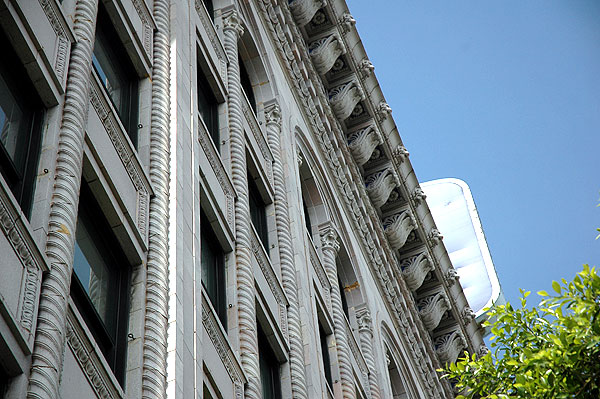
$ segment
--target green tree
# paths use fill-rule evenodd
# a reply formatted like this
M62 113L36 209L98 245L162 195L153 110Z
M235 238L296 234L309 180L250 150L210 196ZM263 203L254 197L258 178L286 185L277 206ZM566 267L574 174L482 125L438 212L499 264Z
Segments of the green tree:
M555 281L551 284L555 294L550 295L544 291L537 292L543 298L537 307L527 308L527 298L531 292L521 290L521 308L516 308L508 304L493 307L488 313L489 317L484 325L491 328L492 350L480 357L465 352L465 357L446 367L445 376L455 381L461 393L457 398L487 398L491 399L512 398L600 398L600 278L594 268L584 265L584 269L570 283L563 279L561 283Z

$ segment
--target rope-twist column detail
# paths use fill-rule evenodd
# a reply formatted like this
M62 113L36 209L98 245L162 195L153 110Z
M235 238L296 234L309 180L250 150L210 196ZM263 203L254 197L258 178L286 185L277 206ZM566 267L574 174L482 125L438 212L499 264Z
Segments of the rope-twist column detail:
M280 148L281 122L281 115L279 106L275 101L265 106L265 115L268 141L273 157L274 201L277 232L282 280L282 284L289 301L289 305L287 309L287 316L290 346L290 366L292 398L297 399L307 399L307 393L303 351L303 344L299 306L298 291L292 241L290 233L290 225L285 180Z
M357 310L356 315L359 327L359 336L362 352L366 362L369 374L369 386L372 399L381 399L373 351L373 338L372 321L370 313L366 307Z
M321 239L321 247L323 255L323 264L327 274L331 287L331 299L334 327L334 333L337 350L338 364L340 375L342 390L344 399L355 399L356 395L348 339L346 332L346 322L342 304L341 293L339 289L336 261L337 254L340 248L340 244L338 240L338 234L330 223L325 223L319 227Z
M255 300L255 289L253 272L251 262L250 216L245 141L242 123L243 119L241 89L240 72L238 61L238 39L244 33L237 11L229 10L223 15L224 25L224 45L229 61L227 69L227 77L228 93L227 97L230 140L232 179L237 195L237 199L235 203L236 265L237 300L241 362L248 381L245 388L245 399L261 399L260 370L259 366Z
M150 200L149 211L149 233L146 290L146 307L144 331L142 388L142 398L166 398L166 373L168 310L168 239L169 215L170 144L169 126L170 118L170 98L169 94L170 74L170 41L169 0L154 0L153 14L157 27L154 37L152 81L152 96L150 146L150 178L155 196Z
M55 179L50 207L49 222L46 246L46 253L50 266L49 271L45 274L41 289L36 333L27 398L58 398L59 381L62 373L66 332L66 320L74 255L75 235L81 178L85 129L90 99L90 75L98 5L98 0L79 0L76 5L73 29L76 40L71 52L61 127L59 133Z

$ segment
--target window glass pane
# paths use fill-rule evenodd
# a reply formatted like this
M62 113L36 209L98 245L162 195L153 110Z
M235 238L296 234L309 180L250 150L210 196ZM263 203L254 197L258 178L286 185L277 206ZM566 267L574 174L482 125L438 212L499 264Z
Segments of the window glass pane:
M277 399L281 398L281 391L279 383L279 363L273 352L269 343L260 325L258 325L258 334L259 356L260 373L261 381L262 395L263 399Z
M2 75L0 75L0 142L20 172L22 172L23 165L22 148L19 152L19 147L20 131L23 130L23 124L29 123L24 118L24 114L17 101L11 92Z
M226 318L225 271L224 256L222 250L206 216L202 212L201 217L201 280L205 290L223 326L227 327Z
M330 388L333 388L331 372L330 365L329 351L328 349L327 340L325 332L319 322L319 335L321 347L323 366L325 374L326 380Z
M218 103L206 78L204 75L200 65L197 66L198 71L197 75L198 109L201 117L217 149L220 149L219 136L218 111Z
M115 54L111 54L110 44L106 43L107 39L101 32L98 32L94 46L94 50L92 62L98 73L99 77L116 109L121 117L127 112L127 101L129 85L127 79L124 79L124 73L115 58Z
M74 271L86 292L98 314L107 328L111 327L112 323L109 317L109 311L107 302L109 297L110 281L110 269L106 263L103 255L94 240L93 233L91 234L83 220L85 218L79 217L77 222L76 239L74 262Z
M255 183L250 175L248 175L249 189L249 204L252 223L263 245L264 249L268 252L269 248L268 243L268 230L266 216L266 208L259 193Z

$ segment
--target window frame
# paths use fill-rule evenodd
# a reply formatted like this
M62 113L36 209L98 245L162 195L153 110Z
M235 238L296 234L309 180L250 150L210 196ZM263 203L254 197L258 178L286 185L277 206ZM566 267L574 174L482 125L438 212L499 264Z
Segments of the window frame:
M25 122L20 126L17 135L17 150L21 159L21 165L16 165L17 160L13 159L4 145L0 143L0 171L25 216L29 219L31 215L37 172L40 156L42 133L42 122L44 118L45 109L37 91L33 85L13 47L8 36L0 26L0 45L4 50L4 59L0 67L0 73L7 87L9 94L23 111Z
M227 293L225 252L220 244L207 216L205 212L201 208L200 227L200 251L201 283L225 331L227 330ZM215 283L214 287L207 287L208 283L204 277L205 270L209 270L207 266L204 262L204 253L206 247L218 255L214 257L215 264L211 266L215 273L214 279ZM212 240L205 240L208 238L212 238ZM213 288L217 291L213 293ZM205 248L204 244L208 244Z
M256 183L248 170L248 189L249 209L251 218L251 222L256 232L258 237L264 248L266 253L269 254L269 234L267 210L267 205L264 201Z
M280 364L275 353L269 342L266 334L261 325L257 321L258 350L259 348L259 364L261 388L263 399L282 399L281 384L281 379ZM265 381L263 370L264 368L268 369L270 381ZM268 391L271 396L265 396L265 382L271 382Z
M102 87L116 112L117 116L121 123L134 148L138 149L139 109L139 77L131 59L116 30L113 22L108 12L101 2L98 7L98 14L92 58L92 68L98 77ZM98 43L100 42L100 47L107 49L106 57L111 59L113 68L119 73L117 79L128 83L120 90L124 90L121 95L120 106L117 106L101 75L107 76L105 72L106 66L102 66L96 52L99 51Z
M78 221L81 217L93 219L87 231L93 231L99 245L98 249L104 257L110 258L108 263L114 285L113 309L114 313L113 321L115 324L113 332L109 331L111 328L105 324L76 273L74 267L72 273L70 294L80 314L91 332L96 343L100 349L118 382L123 386L125 381L127 354L127 338L129 323L130 300L129 295L131 283L131 267L119 243L94 196L91 189L85 180L82 181L78 213Z
M220 141L219 102L204 70L201 65L199 58L197 64L197 80L196 84L197 98L197 104L198 112L210 138L213 142L218 153L220 153ZM201 108L201 98L207 106L206 113ZM201 54L200 49L197 49L198 58Z

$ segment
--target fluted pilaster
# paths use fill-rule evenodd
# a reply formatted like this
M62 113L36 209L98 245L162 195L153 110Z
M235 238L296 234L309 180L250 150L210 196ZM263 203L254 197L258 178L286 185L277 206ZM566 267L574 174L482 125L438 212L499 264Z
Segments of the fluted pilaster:
M90 75L93 46L95 34L98 0L79 0L76 5L73 29L76 40L72 50L70 59L61 128L60 128L54 187L51 200L46 250L46 255L50 265L49 271L45 274L41 289L36 335L32 358L32 365L27 396L29 398L57 398L64 357L63 355L66 335L66 320L73 262L76 224L81 180L84 137L90 98Z
M169 127L170 113L170 86L169 0L155 0L153 12L157 27L154 37L153 68L152 75L152 99L150 145L150 177L155 196L150 200L149 213L149 233L146 293L146 307L144 331L143 357L142 398L164 398L166 394L166 371L168 308L168 239L169 217L170 143Z
M227 95L230 139L232 178L237 194L237 199L235 204L236 264L237 301L241 362L248 381L245 387L245 399L261 399L261 393L255 301L255 288L251 260L250 218L248 188L245 142L243 127L242 99L240 77L240 68L238 62L238 39L244 33L237 11L229 10L223 15L224 27L224 46L229 60L227 72L228 96Z
M349 345L345 327L346 323L341 298L342 294L339 289L336 261L337 254L340 248L340 244L338 240L338 235L330 223L326 223L320 226L321 248L323 255L323 265L326 271L331 287L331 298L334 327L334 334L336 343L338 363L340 374L342 391L344 399L355 399L356 395L351 362Z
M303 345L297 283L292 240L290 233L290 225L286 192L285 177L280 149L281 121L281 114L279 106L275 101L265 106L265 115L267 130L267 136L273 157L273 169L276 225L281 267L282 284L289 301L289 305L287 309L287 316L290 346L290 370L291 376L292 398L297 399L304 399L308 397L307 393L303 351Z

